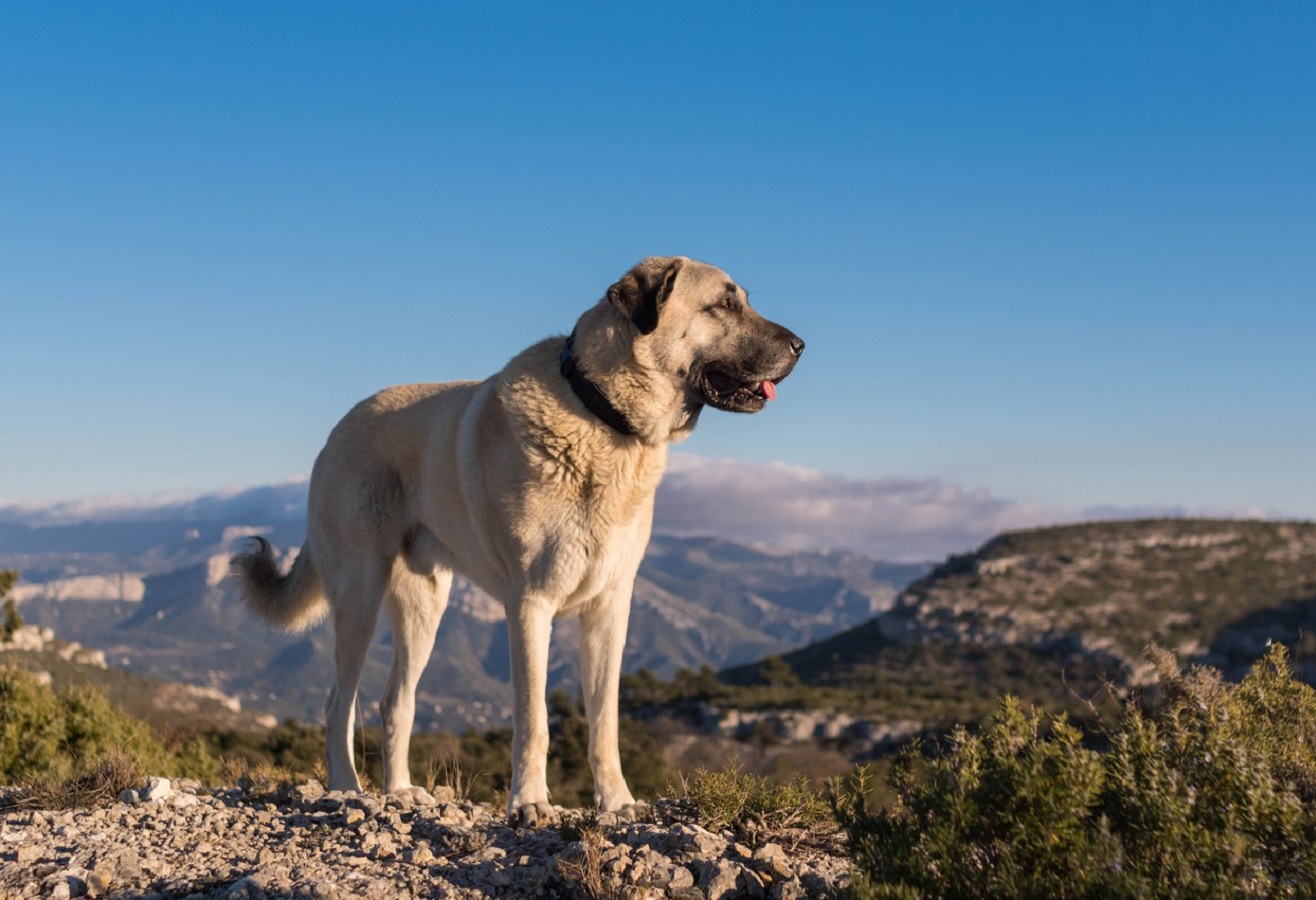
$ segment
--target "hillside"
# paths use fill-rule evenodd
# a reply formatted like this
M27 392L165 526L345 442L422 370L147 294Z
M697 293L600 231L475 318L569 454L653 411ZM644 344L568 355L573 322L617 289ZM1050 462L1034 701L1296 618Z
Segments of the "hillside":
M107 666L104 653L55 636L50 629L27 625L18 630L11 641L0 643L0 666L11 666L36 673L61 693L73 688L91 687L103 692L115 705L165 732L198 725L247 731L263 731L277 724L273 717L244 709L239 701L216 690L169 681Z
M793 685L766 690L772 668L759 664L727 669L721 681L754 689L721 699L726 704L830 705L883 720L916 720L930 727L980 719L998 694L1006 690L1051 707L1086 714L1088 701L1105 702L1107 684L1118 694L1144 681L1148 668L1141 651L1153 641L1175 652L1183 662L1209 663L1235 678L1262 653L1268 641L1283 641L1293 649L1295 670L1302 679L1316 682L1316 523L1192 520L1148 520L1077 525L1003 534L971 554L953 557L907 588L888 611L863 624L785 655Z

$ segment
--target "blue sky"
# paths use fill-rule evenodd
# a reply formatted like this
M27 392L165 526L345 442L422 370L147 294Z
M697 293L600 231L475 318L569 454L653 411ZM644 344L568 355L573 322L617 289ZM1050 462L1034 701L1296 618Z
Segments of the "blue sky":
M632 263L647 254L686 254L718 264L749 288L758 307L809 341L801 366L762 416L706 415L685 449L702 457L788 464L859 482L927 478L1043 509L1158 507L1316 516L1316 177L1316 6L1309 4L428 4L10 2L0 15L0 501L266 484L306 472L332 424L358 399L389 383L485 376L534 339L562 331Z

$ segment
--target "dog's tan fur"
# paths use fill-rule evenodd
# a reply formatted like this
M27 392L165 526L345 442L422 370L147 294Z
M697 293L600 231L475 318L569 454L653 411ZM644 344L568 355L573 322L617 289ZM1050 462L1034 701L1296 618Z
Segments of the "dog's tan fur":
M548 642L555 616L580 616L582 669L596 801L603 811L632 812L636 805L622 774L617 745L617 690L634 578L649 538L655 492L666 464L668 444L689 434L705 402L744 412L761 408L763 397L717 389L732 374L741 385L775 384L789 373L804 343L751 310L744 291L713 266L678 257L646 259L625 275L577 323L574 342L578 366L635 428L633 437L616 432L585 408L560 370L561 337L532 345L488 381L392 387L359 404L334 428L311 473L307 542L288 575L280 576L268 544L233 559L250 607L282 628L306 627L328 610L334 623L337 673L326 709L329 788L359 791L351 743L357 683L382 602L394 631L395 660L383 703L385 791L412 792L407 756L417 682L431 653L454 571L460 571L506 606L511 646L514 734L509 816L517 824L534 824L552 817L545 775L548 734L545 697Z

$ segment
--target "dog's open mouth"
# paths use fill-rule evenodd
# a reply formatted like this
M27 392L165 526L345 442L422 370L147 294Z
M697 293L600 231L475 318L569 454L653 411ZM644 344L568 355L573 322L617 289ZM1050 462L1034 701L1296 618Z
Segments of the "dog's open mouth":
M707 403L717 409L736 412L756 412L762 409L768 400L775 399L776 393L776 384L770 380L745 381L720 371L709 369L704 372L702 380L702 392Z

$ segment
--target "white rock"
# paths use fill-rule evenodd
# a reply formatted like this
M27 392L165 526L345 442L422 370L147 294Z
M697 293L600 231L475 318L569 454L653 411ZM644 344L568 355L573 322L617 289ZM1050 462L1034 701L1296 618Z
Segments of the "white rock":
M170 798L174 792L170 779L161 777L151 777L146 787L141 793L142 800L151 802L160 803Z

